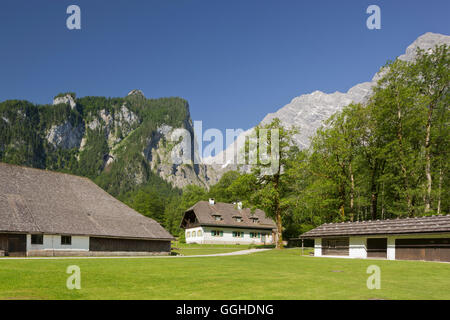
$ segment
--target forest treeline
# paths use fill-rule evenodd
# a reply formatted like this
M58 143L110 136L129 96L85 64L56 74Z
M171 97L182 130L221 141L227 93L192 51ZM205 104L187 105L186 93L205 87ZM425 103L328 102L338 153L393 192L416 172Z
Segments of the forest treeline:
M279 128L283 141L279 156L281 160L280 171L269 177L261 174L261 165L256 165L251 172L244 173L235 171L226 172L219 182L208 189L193 185L177 190L149 169L140 152L141 137L148 136L158 125L168 121L176 128L186 117L186 101L179 99L144 100L140 95L126 98L132 111L139 115L141 125L127 140L127 151L108 173L101 170L107 144L103 133L92 134L85 152L79 153L75 150L55 150L43 139L45 131L52 125L68 118L74 127L106 105L111 106L111 113L117 111L126 99L88 98L77 99L77 109L72 110L66 105L37 107L25 101L8 101L0 104L1 161L73 173L90 177L103 188L141 213L157 220L174 235L182 235L179 225L184 211L198 201L212 198L224 202L243 201L246 207L261 208L278 222L285 238L294 237L323 223L410 217L450 213L449 148L450 132L449 126L450 84L448 47L444 45L427 51L419 50L413 63L397 60L388 63L380 72L381 76L370 99L365 104L351 104L327 120L312 139L309 149L301 150L291 145L292 135L303 128L283 128L278 118L268 125L255 128ZM131 184L126 169L131 165L147 167L145 183L137 186Z
M323 223L412 217L436 214L446 214L450 213L449 151L450 132L449 123L450 75L448 46L443 45L427 51L418 50L416 60L412 62L397 60L388 63L381 71L382 76L375 88L371 97L365 104L351 104L329 118L312 139L309 149L300 151L295 147L286 147L280 155L283 165L275 188L275 179L264 179L257 169L250 173L228 172L208 191L196 186L187 186L178 200L171 199L165 207L163 223L174 235L179 233L178 227L183 211L199 200L206 200L211 197L224 202L243 201L246 206L263 209L276 220L277 209L281 216L283 237L294 237ZM293 128L283 128L276 118L267 128L279 127L288 136Z

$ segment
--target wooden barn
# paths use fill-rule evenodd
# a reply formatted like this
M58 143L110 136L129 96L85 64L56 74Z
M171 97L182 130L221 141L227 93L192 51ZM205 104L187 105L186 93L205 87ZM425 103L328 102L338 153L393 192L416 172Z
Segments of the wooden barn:
M19 256L69 256L92 255L166 255L170 254L172 236L157 222L136 212L107 193L87 178L0 163L0 255Z
M325 224L301 235L301 239L314 239L314 255L319 256L360 258L376 258L392 260L417 260L450 262L450 215L437 215L427 217L355 222L335 223Z

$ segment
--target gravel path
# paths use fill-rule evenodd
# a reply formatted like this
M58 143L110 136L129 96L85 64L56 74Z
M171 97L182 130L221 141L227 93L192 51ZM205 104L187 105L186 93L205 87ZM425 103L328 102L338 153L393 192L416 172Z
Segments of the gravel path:
M71 259L69 260L78 259L138 259L138 258L142 259L157 258L162 259L193 258L213 257L228 256L232 256L254 254L252 253L268 251L272 249L250 249L246 250L243 250L226 253L222 253L202 255L177 256L119 256L113 257L115 256L110 257L106 256L92 257L8 257L0 258L0 260L64 260Z

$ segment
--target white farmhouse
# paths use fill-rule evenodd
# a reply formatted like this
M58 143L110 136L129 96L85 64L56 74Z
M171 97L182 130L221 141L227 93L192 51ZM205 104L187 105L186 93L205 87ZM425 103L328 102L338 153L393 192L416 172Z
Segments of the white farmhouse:
M241 202L235 204L221 203L216 203L213 198L208 201L201 201L186 211L182 220L181 228L185 229L185 237L187 243L209 244L274 244L274 230L276 226L272 219L268 218L262 210L256 210L253 212L248 208L242 208Z

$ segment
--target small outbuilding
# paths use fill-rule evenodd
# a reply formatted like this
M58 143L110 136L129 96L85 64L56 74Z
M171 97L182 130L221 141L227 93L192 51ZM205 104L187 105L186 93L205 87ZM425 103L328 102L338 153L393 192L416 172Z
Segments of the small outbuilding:
M108 194L89 179L72 175L0 163L0 255L19 256L73 256L122 255L169 255L171 248L171 242L174 238L157 222L140 214Z
M418 260L450 262L450 215L436 215L424 217L400 219L355 222L333 223L325 224L301 235L301 239L314 239L314 256L361 258L378 258L392 260Z

